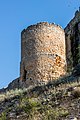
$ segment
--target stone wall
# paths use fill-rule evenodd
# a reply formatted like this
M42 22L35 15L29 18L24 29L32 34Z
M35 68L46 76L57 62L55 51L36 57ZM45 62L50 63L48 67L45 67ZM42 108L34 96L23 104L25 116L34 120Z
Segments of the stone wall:
M79 62L80 64L80 9L78 12L77 10L73 19L72 19L66 27L65 29L66 43L66 54L67 62L68 70L70 68L71 69L77 65Z
M65 73L66 60L65 49L65 34L63 29L59 26L52 23L43 22L35 25L30 26L26 29L23 30L21 34L21 63L20 76L20 80L23 81L27 82L27 83L31 84L38 81L39 82L48 82L49 80L53 80L59 78L59 77L64 75Z

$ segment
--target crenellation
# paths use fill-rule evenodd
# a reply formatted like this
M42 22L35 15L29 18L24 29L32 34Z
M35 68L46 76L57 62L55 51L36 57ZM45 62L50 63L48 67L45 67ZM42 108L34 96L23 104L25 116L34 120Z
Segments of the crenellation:
M25 29L26 32L28 32L28 31L37 31L38 28L46 28L46 27L50 29L55 29L55 27L61 30L64 31L60 25L56 25L55 23L41 22L34 25L31 25L29 26ZM54 26L56 26L54 27ZM42 29L42 30L44 30Z

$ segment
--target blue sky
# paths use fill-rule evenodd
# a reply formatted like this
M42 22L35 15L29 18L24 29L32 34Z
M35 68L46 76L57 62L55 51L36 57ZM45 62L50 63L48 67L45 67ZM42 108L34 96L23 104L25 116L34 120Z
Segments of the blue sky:
M75 11L79 8L80 4L80 0L12 0L0 0L0 88L5 87L13 80L18 77L19 77L20 72L20 68L21 50L21 31L28 26L35 23L43 21L54 22L57 24L61 25L64 28L74 15Z

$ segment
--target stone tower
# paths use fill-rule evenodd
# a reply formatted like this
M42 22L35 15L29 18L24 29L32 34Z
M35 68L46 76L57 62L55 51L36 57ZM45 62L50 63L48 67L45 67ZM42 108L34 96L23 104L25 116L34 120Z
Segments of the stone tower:
M70 68L75 67L79 62L80 64L80 7L78 12L78 9L75 13L75 16L74 17L69 23L65 29L66 43L66 52L67 64L68 68Z
M37 23L39 24L29 26L28 28L23 30L21 34L21 59L20 80L30 84L40 82L48 82L49 80L53 80L59 78L59 77L64 75L65 73L66 60L65 49L65 34L63 29L59 26L52 23L42 22L41 23Z

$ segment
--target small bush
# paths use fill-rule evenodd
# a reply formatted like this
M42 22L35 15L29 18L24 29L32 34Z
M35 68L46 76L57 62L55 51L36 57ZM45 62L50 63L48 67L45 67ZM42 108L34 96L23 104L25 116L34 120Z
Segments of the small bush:
M60 110L59 116L64 117L65 117L69 114L68 110L62 110L61 112Z
M2 112L0 119L1 120L6 120L6 113L4 112Z

